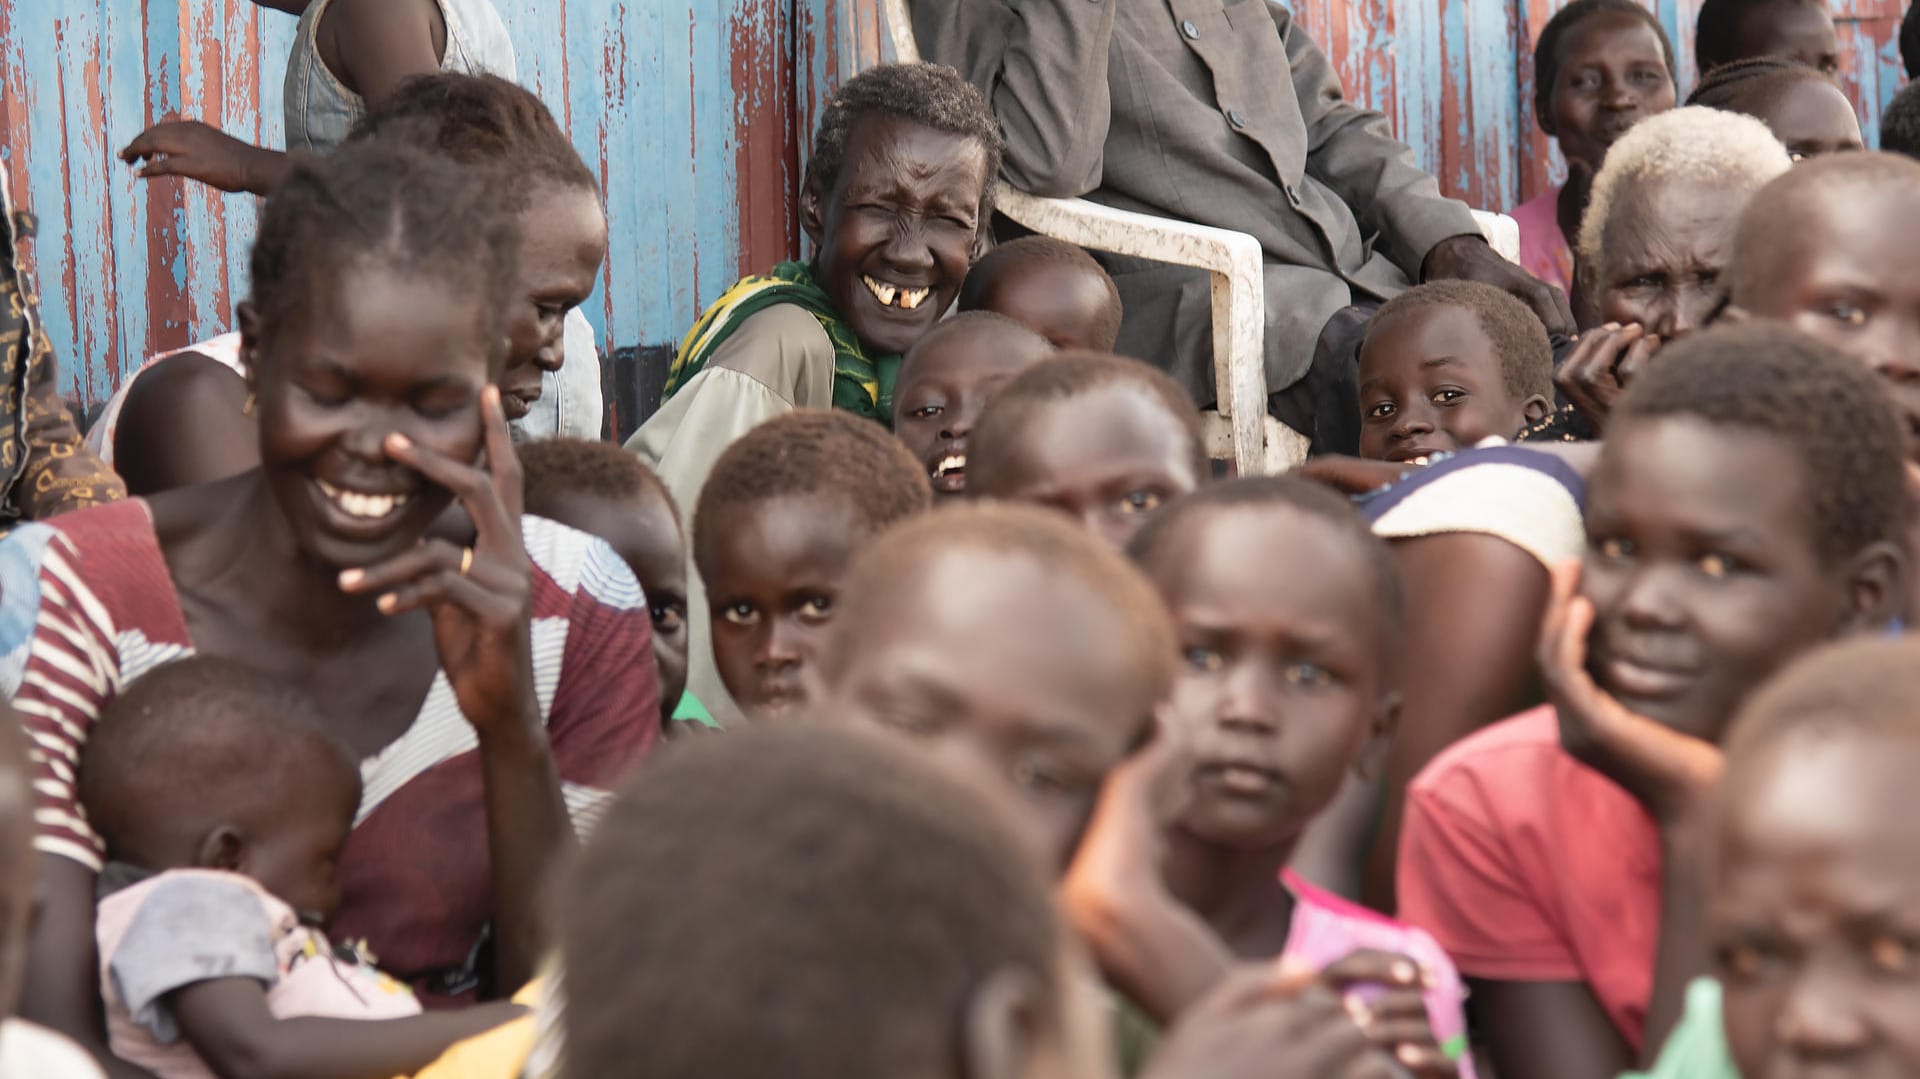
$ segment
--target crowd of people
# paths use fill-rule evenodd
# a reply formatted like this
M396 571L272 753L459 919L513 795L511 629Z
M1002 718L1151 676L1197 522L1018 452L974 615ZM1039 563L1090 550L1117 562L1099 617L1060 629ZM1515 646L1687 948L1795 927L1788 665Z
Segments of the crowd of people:
M513 81L513 40L487 0L256 0L298 16L284 154L171 119L126 146L142 176L265 196L232 332L147 361L83 431L64 401L16 244L33 225L7 201L0 593L0 1077L579 1079L664 1076L1004 1079L1920 1077L1920 829L1898 807L1920 755L1920 513L1920 114L1920 87L1898 94L1871 152L1846 94L1827 0L1703 0L1695 40L1677 44L1638 0L1571 0L1545 25L1534 50L1538 120L1568 163L1567 181L1518 207L1520 261L1502 259L1376 115L1354 105L1288 8L1259 0L914 0L914 30L930 62L875 66L836 87L815 131L798 205L808 253L738 281L685 332L660 407L623 445L601 439L600 361L580 313L608 248L605 193L545 104ZM999 181L1253 234L1263 249L1270 412L1316 447L1296 475L1236 476L1209 451L1211 305L1205 274L1087 251L994 219ZM1681 97L1682 47L1703 76Z

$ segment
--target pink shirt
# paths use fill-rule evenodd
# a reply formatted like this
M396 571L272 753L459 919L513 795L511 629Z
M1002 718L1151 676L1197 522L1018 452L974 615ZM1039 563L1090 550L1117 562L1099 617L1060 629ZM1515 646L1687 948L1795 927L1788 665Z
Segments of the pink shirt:
M1398 885L1401 918L1430 932L1467 977L1500 981L1585 982L1628 1044L1639 1050L1651 992L1659 923L1661 853L1655 824L1632 795L1571 757L1560 745L1557 717L1551 707L1541 707L1489 727L1447 749L1423 770L1410 787L1401 843Z
M1520 227L1520 265L1536 277L1571 294L1574 275L1574 254L1558 222L1558 201L1562 188L1555 186L1513 210L1511 214Z

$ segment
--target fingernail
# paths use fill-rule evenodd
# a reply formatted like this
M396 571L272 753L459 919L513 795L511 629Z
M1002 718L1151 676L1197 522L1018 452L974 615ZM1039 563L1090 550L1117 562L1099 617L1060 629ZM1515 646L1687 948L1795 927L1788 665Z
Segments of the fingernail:
M1356 997L1349 996L1344 1001L1345 1009L1356 1024L1364 1027L1371 1022L1371 1011L1365 1003Z
M1411 1066L1417 1066L1421 1060L1421 1055L1418 1048L1411 1045L1403 1044L1397 1048L1396 1055L1402 1063Z
M377 601L377 608L383 613L391 614L397 605L397 597L391 593L381 595Z
M1405 961L1396 961L1390 968L1390 974L1396 981L1405 982L1414 982L1418 975L1418 970L1413 963Z
M387 441L389 446L396 449L407 449L412 445L409 439L405 435L398 432L394 432L389 435Z
M1601 329L1610 332L1616 332L1623 328L1619 322L1608 322Z
M349 569L341 572L338 577L338 584L341 589L351 591L366 577L364 571L360 569Z

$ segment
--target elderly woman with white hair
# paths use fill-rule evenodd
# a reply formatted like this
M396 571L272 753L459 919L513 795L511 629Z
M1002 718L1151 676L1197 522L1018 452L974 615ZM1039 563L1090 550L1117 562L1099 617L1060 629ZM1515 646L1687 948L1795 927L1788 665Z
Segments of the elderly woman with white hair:
M1705 325L1725 303L1725 278L1741 213L1754 193L1793 166L1788 151L1762 122L1746 115L1689 106L1643 120L1613 146L1595 179L1576 243L1583 334L1555 377L1560 391L1598 429L1624 385L1662 346Z

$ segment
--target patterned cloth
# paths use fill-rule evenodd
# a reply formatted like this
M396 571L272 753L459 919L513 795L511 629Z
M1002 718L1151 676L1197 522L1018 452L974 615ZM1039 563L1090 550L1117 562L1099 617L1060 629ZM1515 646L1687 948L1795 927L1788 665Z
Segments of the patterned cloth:
M4 222L4 259L0 261L0 413L0 536L22 520L34 520L126 497L122 482L86 448L67 408L55 389L56 365L52 348L38 314L37 298L20 267L19 244L35 234L32 216L15 212L4 170L0 170L0 222Z
M901 361L899 354L871 357L804 263L787 261L776 266L769 275L744 278L727 291L701 315L685 338L673 362L664 392L669 398L704 368L709 358L752 315L775 305L790 304L803 308L817 320L832 342L835 358L833 400L834 408L890 424L894 385Z
M0 678L34 741L37 848L99 870L102 846L78 805L75 778L82 745L105 704L132 678L195 651L144 500L129 501L22 528L0 547L0 582L35 581L33 633L13 678ZM407 732L362 763L363 798L339 869L344 901L331 927L342 939L366 939L389 972L409 981L427 1003L474 995L477 963L493 912L482 782L473 728L462 715L445 673L439 671ZM658 693L647 604L628 567L603 541L542 518L524 517L524 543L534 565L531 646L536 694L574 825L584 831L596 819L611 786L650 750L659 730ZM11 589L0 600L0 627L21 621L20 601Z
M1582 511L1586 482L1571 465L1551 453L1514 446L1490 445L1459 451L1425 468L1415 469L1396 483L1354 500L1376 534L1390 540L1456 533L1475 533L1496 536L1528 552L1549 569L1584 552L1586 543Z

